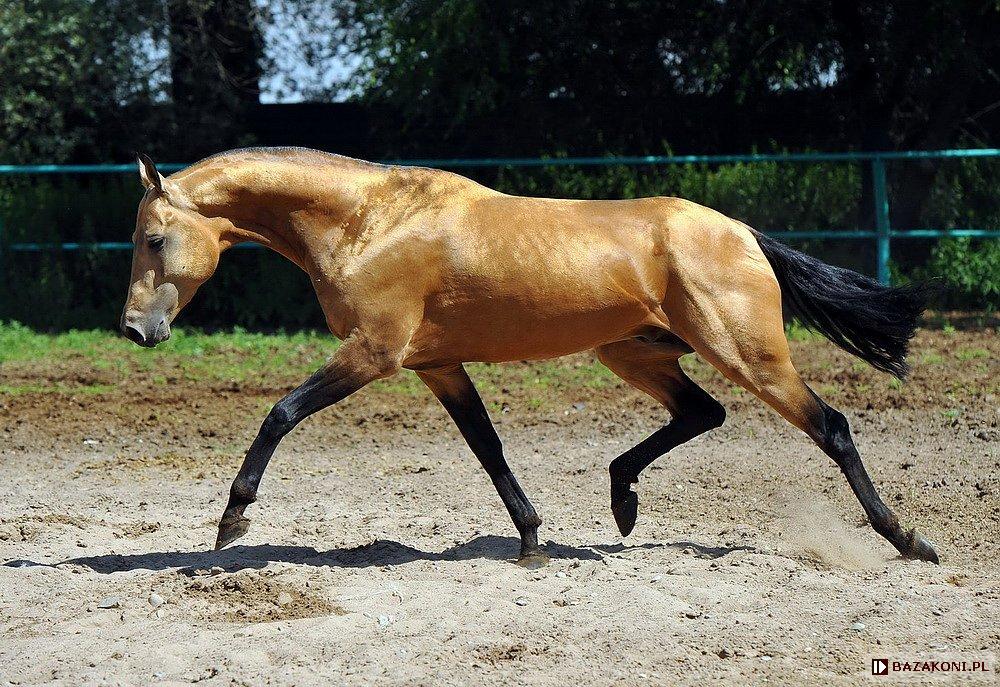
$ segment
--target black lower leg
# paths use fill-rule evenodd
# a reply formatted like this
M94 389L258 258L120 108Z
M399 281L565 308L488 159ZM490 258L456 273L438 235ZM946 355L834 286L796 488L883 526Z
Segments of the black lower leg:
M260 482L270 460L281 439L298 423L313 413L341 400L366 384L374 375L363 370L355 369L335 358L324 369L316 373L300 386L282 399L270 411L246 455L237 476L232 483L226 508L220 521L216 543L216 549L222 548L245 534L250 522L244 515L245 509L255 501ZM342 353L346 344L340 348Z
M502 445L479 394L461 366L443 371L425 372L418 373L439 399L456 424L471 449L489 476L520 535L520 563L529 564L544 562L544 556L539 547L537 534L541 519L511 471L504 457Z
M265 420L258 434L247 453L237 476L232 483L226 508L220 521L215 548L219 549L234 541L245 534L249 525L249 520L243 515L246 508L256 500L256 496L262 476L279 442L290 428L279 421L272 410Z
M852 490L861 504L874 530L892 544L903 557L938 562L938 556L930 542L914 529L905 530L900 524L897 516L880 498L870 478L852 439L848 422L844 416L817 398L823 413L821 424L822 429L816 442L835 462L844 474Z
M491 479L520 535L520 550L519 557L522 559L541 554L537 536L538 529L541 524L541 519L524 493L505 461L501 456L502 467L499 467L500 472L497 476L491 475Z
M691 385L683 396L679 394L675 400L679 409L674 420L635 446L613 460L609 467L611 486L611 506L618 528L623 536L628 536L633 529L637 518L638 498L631 485L637 483L639 474L656 459L681 444L711 429L721 426L725 419L725 409L700 388Z
M476 393L474 398L465 398L458 408L454 403L446 406L472 450L489 476L520 535L520 558L523 560L540 555L537 533L541 519L511 471L503 455L502 444L479 397Z

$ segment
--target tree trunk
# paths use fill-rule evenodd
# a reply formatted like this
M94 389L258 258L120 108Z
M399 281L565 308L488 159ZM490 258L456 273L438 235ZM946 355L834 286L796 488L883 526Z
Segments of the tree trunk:
M262 73L263 41L252 0L168 0L169 39L172 92L178 130L178 155L199 156L247 142L247 118L251 108L259 102L260 88L259 83Z

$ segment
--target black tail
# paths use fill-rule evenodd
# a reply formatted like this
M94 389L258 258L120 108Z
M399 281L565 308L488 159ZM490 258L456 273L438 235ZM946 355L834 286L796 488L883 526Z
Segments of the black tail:
M756 239L777 277L786 309L807 327L819 332L845 350L863 359L874 367L902 379L909 370L906 360L909 342L913 336L927 299L927 288L923 286L886 287L871 278L852 271L826 264L755 231Z

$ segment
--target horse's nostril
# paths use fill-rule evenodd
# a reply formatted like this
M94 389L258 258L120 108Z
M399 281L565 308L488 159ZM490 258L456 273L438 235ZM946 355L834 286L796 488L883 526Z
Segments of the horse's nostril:
M129 324L125 324L122 331L123 335L130 340L138 345L142 346L146 346L146 339L144 335L135 325Z

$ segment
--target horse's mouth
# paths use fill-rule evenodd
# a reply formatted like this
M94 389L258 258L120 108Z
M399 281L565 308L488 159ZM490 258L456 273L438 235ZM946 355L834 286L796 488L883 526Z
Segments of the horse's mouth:
M171 334L169 325L166 321L166 317L160 317L151 335L147 333L146 323L140 322L133 322L123 321L121 328L121 333L128 339L137 345L146 348L153 348L160 343L169 339Z

